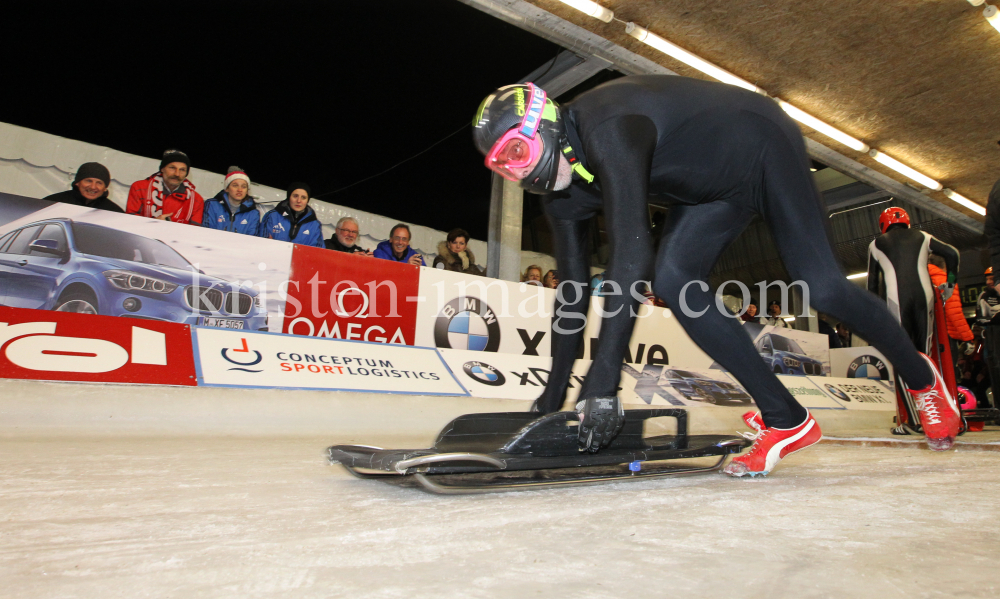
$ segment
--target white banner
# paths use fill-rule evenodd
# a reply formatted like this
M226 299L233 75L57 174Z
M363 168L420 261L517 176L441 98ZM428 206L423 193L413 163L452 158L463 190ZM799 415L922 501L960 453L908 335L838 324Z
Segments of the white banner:
M844 405L836 401L820 387L819 381L823 381L827 377L808 377L792 375L777 375L778 379L801 405L809 409L845 409Z
M808 377L812 382L840 405L848 409L857 410L896 411L896 392L883 381L854 378Z
M477 397L511 399L533 401L540 395L548 381L551 363L551 357L523 356L511 354L449 349L439 349L438 351L460 383L470 395ZM591 363L589 360L576 360L567 395L569 400L575 400Z
M831 372L830 376L842 378L880 380L894 387L894 371L892 365L874 347L864 346L830 350L831 364Z
M438 353L434 349L309 337L238 331L200 327L192 329L199 386L271 387L437 395L468 395L451 373Z
M419 292L419 303L416 320L415 345L451 349L502 353L529 356L550 356L549 327L555 291L539 287L427 268L420 271Z
M424 268L420 272L419 301L415 344L450 349L505 353L526 356L548 357L551 353L550 341L555 290L522 284L471 276L434 269ZM673 363L695 368L708 368L713 362L690 339L669 310L642 305L637 312L636 325L629 346L626 362L657 365ZM594 297L586 323L580 359L590 360L596 350L601 321L598 310L602 305L602 298ZM563 326L571 328L583 325L582 321L563 320Z

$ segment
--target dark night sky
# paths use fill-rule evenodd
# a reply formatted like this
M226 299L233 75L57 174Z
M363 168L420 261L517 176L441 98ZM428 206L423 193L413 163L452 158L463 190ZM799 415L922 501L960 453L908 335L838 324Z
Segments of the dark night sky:
M461 226L485 240L491 179L472 143L468 128L427 153L393 171L334 195L322 195L374 174L422 150L470 121L482 97L497 87L518 80L557 54L557 46L453 0L380 0L324 2L295 0L283 2L263 1L63 3L17 3L16 13L5 7L3 89L0 95L0 121L157 159L168 146L187 151L195 167L221 173L234 163L244 168L255 182L284 189L289 181L302 180L312 184L313 195L332 202L443 230ZM219 190L201 190L207 197Z

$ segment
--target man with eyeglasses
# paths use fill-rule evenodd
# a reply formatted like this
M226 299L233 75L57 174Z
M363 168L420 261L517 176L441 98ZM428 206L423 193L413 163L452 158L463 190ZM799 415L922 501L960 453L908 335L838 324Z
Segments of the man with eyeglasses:
M326 249L349 253L358 253L369 257L372 253L356 244L359 234L359 226L356 220L351 217L342 217L336 224L334 236L324 241Z

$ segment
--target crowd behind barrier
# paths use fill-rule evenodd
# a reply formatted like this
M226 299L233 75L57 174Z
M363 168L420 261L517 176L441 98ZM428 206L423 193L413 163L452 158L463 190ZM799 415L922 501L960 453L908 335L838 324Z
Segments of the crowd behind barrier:
M408 225L399 223L392 227L388 240L380 242L372 252L356 244L361 231L357 219L345 215L338 221L330 238L324 240L323 225L310 205L312 190L306 182L293 182L288 185L285 199L266 212L251 195L251 179L238 165L229 168L219 192L206 201L187 177L191 169L191 161L187 154L177 149L168 149L163 154L158 171L131 185L125 210L128 214L277 240L417 265L426 265L422 255L409 245L412 233ZM78 167L70 190L46 196L47 200L121 213L122 208L108 198L111 172L101 163L89 162ZM439 247L434 263L459 272L484 275L485 271L475 264L473 254L467 248L471 238L464 229L453 229Z
M125 210L132 184L159 170L159 158L153 159L117 151L112 149L0 122L0 192L26 197L43 198L65 190L71 197L77 189L75 178L82 164L93 161L108 167L107 201L100 207L114 210L113 206ZM356 246L368 252L387 237L391 228L396 221L377 213L338 205L322 199L312 198L309 204L323 227L325 241L335 237L335 225L343 216L354 219L360 231L355 240ZM446 231L410 224L412 235L410 244L429 264L437 254L435 248L446 235ZM209 208L213 194L227 186L224 182L226 174L191 168L187 177L204 199L205 209ZM287 191L254 182L250 196L253 199L261 216L286 199ZM485 270L486 241L470 240L469 245L481 262L476 264ZM553 265L553 257L533 254L521 260ZM83 198L77 194L73 203L83 205Z

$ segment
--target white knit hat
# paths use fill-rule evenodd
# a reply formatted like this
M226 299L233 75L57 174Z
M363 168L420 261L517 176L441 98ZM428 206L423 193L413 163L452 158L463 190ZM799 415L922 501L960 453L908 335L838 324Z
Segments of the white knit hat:
M224 181L223 189L225 189L235 180L243 180L247 183L248 187L252 184L248 176L237 166L230 166Z

